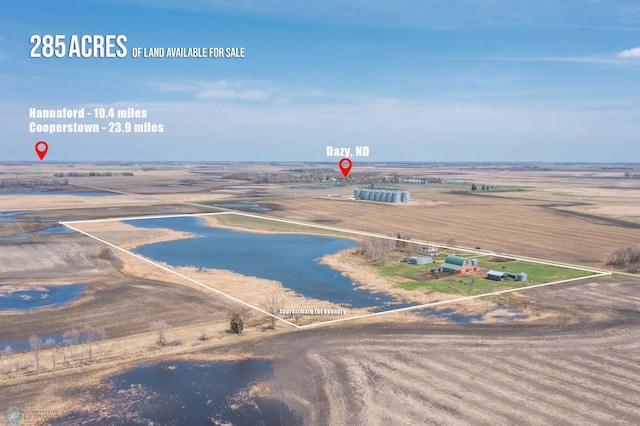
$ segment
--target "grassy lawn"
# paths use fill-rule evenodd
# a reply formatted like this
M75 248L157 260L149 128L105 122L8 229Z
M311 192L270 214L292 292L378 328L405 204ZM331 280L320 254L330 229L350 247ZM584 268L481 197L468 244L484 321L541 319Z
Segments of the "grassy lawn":
M592 273L557 266L537 264L524 261L494 262L479 257L479 266L483 268L481 273L474 276L445 275L436 279L424 280L416 280L412 278L421 273L429 272L432 267L436 266L439 262L428 265L411 265L400 261L405 257L399 253L393 253L384 265L374 262L366 262L369 266L376 270L380 275L393 281L397 287L409 290L418 290L465 295L475 295L508 289L525 287L534 284L544 283L592 275ZM508 281L502 282L493 281L486 278L486 272L489 268L499 271L506 271L516 273L523 272L527 273L529 281L525 282ZM433 259L442 261L447 255L441 254ZM472 284L466 285L468 279L474 280Z
M530 283L522 282L497 282L489 280L485 278L472 278L456 276L449 276L435 280L406 282L398 283L397 287L403 288L408 290L429 289L436 292L466 295L471 295L482 294L506 289L524 287ZM467 279L473 279L473 284L465 285Z
M536 283L543 283L557 281L590 275L594 275L588 272L556 266L539 264L523 261L499 262L493 262L486 260L480 260L480 265L486 268L493 269L502 272L506 271L516 273L524 272L528 275L528 279L532 280Z

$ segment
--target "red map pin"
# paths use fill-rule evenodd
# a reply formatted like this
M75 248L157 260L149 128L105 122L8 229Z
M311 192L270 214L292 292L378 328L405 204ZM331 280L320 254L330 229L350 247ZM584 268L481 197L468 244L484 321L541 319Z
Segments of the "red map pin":
M35 150L40 160L43 160L46 155L48 151L48 144L44 141L38 141L35 145Z
M348 158L344 158L339 161L339 167L341 171L345 178L347 177L352 167L352 161Z

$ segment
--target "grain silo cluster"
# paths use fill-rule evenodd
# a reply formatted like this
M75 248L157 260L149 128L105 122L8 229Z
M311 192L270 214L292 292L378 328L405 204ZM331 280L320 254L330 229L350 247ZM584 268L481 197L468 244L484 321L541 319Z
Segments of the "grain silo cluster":
M392 202L397 203L401 202L406 203L410 201L410 192L403 189L392 189L370 188L361 188L354 189L354 197L359 200L363 200L387 202Z

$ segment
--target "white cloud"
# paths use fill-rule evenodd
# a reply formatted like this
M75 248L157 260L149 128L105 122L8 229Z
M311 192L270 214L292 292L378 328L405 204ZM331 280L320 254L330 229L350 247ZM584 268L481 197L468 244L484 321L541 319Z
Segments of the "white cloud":
M628 64L629 62L620 58L640 57L640 48L635 48L618 53L616 56L610 54L606 55L580 56L536 57L463 57L453 57L452 59L471 61L494 61L517 62L546 62L569 63L597 64L604 65L615 65Z
M257 89L246 89L226 87L227 88L216 88L204 90L198 93L197 97L201 99L216 100L231 100L254 101L264 101L269 99L270 95L268 91Z
M640 47L630 49L619 52L618 56L622 58L640 58Z
M168 92L190 94L198 99L207 100L238 101L260 102L270 100L274 93L273 90L267 83L255 81L241 81L220 80L216 81L193 81L178 83L163 83L154 85L160 92Z
M214 81L198 80L174 80L168 81L151 83L153 88L160 92L186 95L190 98L202 101L238 101L242 102L281 105L296 103L341 104L390 102L389 98L381 97L374 97L364 94L319 89L302 86L292 86L288 87L265 80L218 80Z

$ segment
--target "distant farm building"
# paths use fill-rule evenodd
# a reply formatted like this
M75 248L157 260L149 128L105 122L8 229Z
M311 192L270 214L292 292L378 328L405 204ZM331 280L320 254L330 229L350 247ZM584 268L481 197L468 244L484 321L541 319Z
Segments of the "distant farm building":
M446 257L444 264L439 265L439 269L444 272L448 272L452 273L459 274L474 272L478 272L478 263L477 259L473 258L468 258L452 255Z
M354 190L354 197L358 200L380 201L385 202L400 203L398 202L407 203L410 201L410 195L409 191L402 189L392 189L370 188L371 187L363 188L362 187Z
M410 264L419 265L431 264L433 261L432 257L428 256L412 256L407 258L406 257L405 261Z

